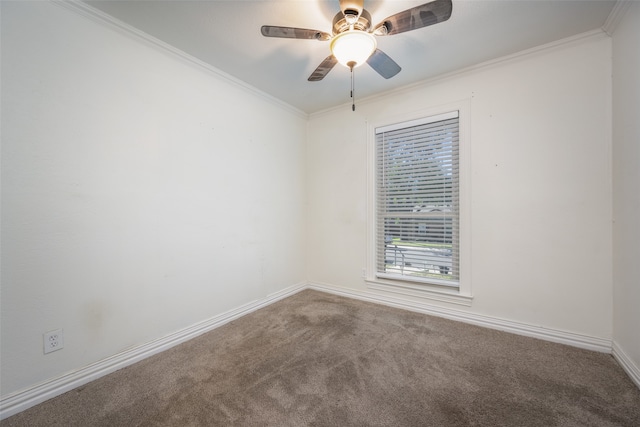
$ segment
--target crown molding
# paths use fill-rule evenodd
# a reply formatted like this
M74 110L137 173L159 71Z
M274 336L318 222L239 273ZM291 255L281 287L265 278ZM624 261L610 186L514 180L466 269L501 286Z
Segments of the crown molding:
M612 36L622 19L632 4L632 0L617 0L614 5L614 6L602 27L602 30L610 36Z
M80 0L48 0L52 3L98 23L102 24L127 36L166 53L181 61L212 74L214 77L279 107L302 118L307 119L309 115L305 112L252 86L245 82L189 54L130 25L103 12Z
M419 88L425 87L455 78L497 66L521 60L525 58L533 56L560 48L577 44L596 38L603 37L608 37L608 34L601 28L592 30L548 43L490 60L476 64L436 76L414 83L401 87L359 99L358 103L363 106L372 103L389 96L407 93L414 91ZM340 105L309 114L309 117L319 117L339 110L343 110L351 103L345 103Z

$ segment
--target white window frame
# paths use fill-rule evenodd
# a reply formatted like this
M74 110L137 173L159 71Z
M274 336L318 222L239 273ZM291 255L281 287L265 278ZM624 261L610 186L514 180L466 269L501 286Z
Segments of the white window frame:
M472 298L471 287L471 269L470 254L471 250L470 227L471 214L470 209L470 196L471 190L470 179L471 171L468 129L469 125L469 100L376 120L368 123L367 128L367 255L365 282L370 289L470 306ZM407 280L378 276L376 264L377 224L376 213L376 129L414 121L449 113L457 110L459 119L459 274L459 287L444 286L436 280Z

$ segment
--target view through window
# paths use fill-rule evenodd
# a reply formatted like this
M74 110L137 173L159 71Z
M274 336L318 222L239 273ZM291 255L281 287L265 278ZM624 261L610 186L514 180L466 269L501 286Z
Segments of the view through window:
M407 280L455 287L459 287L459 184L458 159L459 124L458 111L397 124L376 128L376 264L377 278Z

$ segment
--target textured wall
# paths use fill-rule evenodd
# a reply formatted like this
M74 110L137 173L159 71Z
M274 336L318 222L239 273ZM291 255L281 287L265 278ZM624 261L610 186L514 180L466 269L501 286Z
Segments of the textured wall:
M610 149L611 40L602 32L565 43L559 43L499 62L358 103L354 114L348 106L310 116L308 156L309 215L308 280L353 289L367 289L361 274L367 258L367 141L367 123L406 120L407 116L437 111L449 103L468 105L465 127L469 146L468 168L463 170L472 190L467 196L470 227L463 243L471 252L465 268L465 288L470 289L474 297L470 312L522 323L611 340L612 326L611 197ZM437 301L427 301L435 305L454 307Z
M640 73L640 3L632 2L629 9L613 34L613 202L614 224L613 228L614 304L614 338L617 344L635 364L637 372L640 372L640 309L640 221L640 83L639 79Z
M169 334L304 280L304 141L306 137L306 117L126 34L49 2L2 2L2 380L3 396ZM64 328L65 349L43 356L42 332Z

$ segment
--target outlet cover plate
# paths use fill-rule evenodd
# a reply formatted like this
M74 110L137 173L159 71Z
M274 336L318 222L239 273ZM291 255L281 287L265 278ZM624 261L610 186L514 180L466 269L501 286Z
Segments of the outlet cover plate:
M56 330L50 331L43 334L44 353L46 354L55 351L62 349L64 346L63 329L58 329Z

